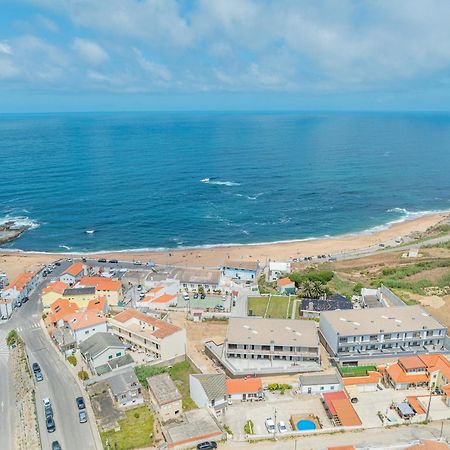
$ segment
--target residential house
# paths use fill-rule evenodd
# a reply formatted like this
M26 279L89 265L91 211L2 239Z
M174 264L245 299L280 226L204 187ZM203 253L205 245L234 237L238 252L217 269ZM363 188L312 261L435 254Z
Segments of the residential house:
M258 262L248 261L239 261L235 262L231 261L227 261L222 267L222 272L225 277L236 280L245 281L252 281L256 282L259 269Z
M80 262L76 262L70 266L64 271L62 273L59 280L71 286L75 284L85 273L85 269L84 265Z
M222 281L222 275L220 270L210 269L175 268L171 275L180 285L180 290L197 292L201 290L208 292L216 291L221 289Z
M342 390L342 382L340 376L336 372L328 374L310 375L300 375L299 380L299 389L302 394L312 394L326 392L337 391Z
M41 290L41 299L44 309L49 308L51 304L55 302L55 301L63 296L64 292L69 286L69 285L63 282L58 280L59 281L53 281L49 283L46 287Z
M48 321L54 326L59 327L64 325L64 318L68 315L76 313L78 310L78 305L75 303L63 298L59 298L53 302L50 306L50 311L48 314Z
M285 277L277 280L276 285L277 283L277 289L280 293L285 294L295 294L296 290L295 283L291 281L289 277Z
M256 317L248 317L244 318L230 317L228 324L227 333L223 345L218 345L210 341L206 343L205 350L211 358L219 360L231 378L253 374L279 374L293 372L304 372L320 370L320 347L317 329L314 321L278 319L264 319Z
M291 264L288 262L280 262L272 261L270 262L269 263L269 270L268 274L269 276L269 280L267 281L275 281L279 278L291 272Z
M87 305L86 310L94 310L99 312L105 315L109 313L109 306L107 300L105 296L97 296L99 297L93 299L89 301Z
M443 350L448 329L419 306L400 307L372 308L369 313L364 309L325 311L321 313L320 330L322 340L327 350L336 361L357 364L358 360L370 358L374 359L378 357L388 358L399 354L428 353L437 353Z
M156 412L158 413L163 423L178 419L181 417L183 411L182 406L182 397L175 384L167 373L157 375L147 378L150 396Z
M229 401L246 401L261 400L264 398L262 381L261 378L251 377L246 378L234 379L226 379L226 393Z
M31 272L25 272L20 274L15 278L10 283L7 288L3 289L1 296L3 300L11 300L14 307L18 301L22 301L26 297L27 297L36 284L35 273Z
M189 375L189 379L190 395L192 399L200 408L207 407L211 409L217 417L225 412L227 405L227 396L225 378L225 374L221 373L217 374L193 374Z
M109 329L124 341L144 352L150 358L157 360L164 361L168 363L184 360L186 349L186 332L185 330L167 322L155 318L133 309L127 309L109 319Z
M421 439L420 442L411 446L406 447L404 450L449 450L450 448L447 443L433 440L429 440Z
M355 376L343 377L343 383L346 388L353 386L359 392L373 392L377 391L380 382L382 378L382 373L375 371L370 371L364 376Z
M70 288L66 288L63 293L62 297L76 303L78 307L82 309L86 308L88 304L91 300L95 300L97 297L95 287L72 287Z
M95 287L96 295L98 295L106 297L109 306L117 306L122 299L122 288L121 283L119 280L106 277L96 276L87 276L81 278L77 284L77 286L84 287Z
M136 302L136 307L139 308L162 309L167 309L172 306L177 306L178 290L178 286L177 282L172 284L160 285L154 287L148 291L144 297Z
M106 332L96 332L79 344L80 352L87 365L88 365L92 373L97 373L97 368L106 364L114 363L115 359L123 357L126 353L127 345L122 342L116 335Z
M74 337L77 345L78 345L92 335L98 332L107 332L107 319L97 311L87 310L86 311L69 314L64 317L64 321Z
M119 407L128 407L135 406L144 402L142 394L142 388L137 378L133 368L127 366L127 368L114 372L103 379L109 384L112 396L113 396L114 400Z

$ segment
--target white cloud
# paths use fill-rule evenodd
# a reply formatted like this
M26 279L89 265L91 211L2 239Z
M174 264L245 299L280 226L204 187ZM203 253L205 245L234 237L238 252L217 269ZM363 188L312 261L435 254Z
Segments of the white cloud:
M172 79L172 75L169 69L164 65L156 63L145 58L142 54L138 49L133 49L138 61L139 65L147 72L152 76L157 79L161 81L167 82Z
M0 80L5 80L15 78L19 75L20 71L10 60L2 58L0 58Z
M2 53L8 55L12 55L12 51L11 47L7 42L3 41L4 42L0 42L0 53Z
M72 47L79 53L81 57L89 63L94 65L103 63L109 59L109 57L105 50L98 44L96 42L86 39L76 37L73 41Z

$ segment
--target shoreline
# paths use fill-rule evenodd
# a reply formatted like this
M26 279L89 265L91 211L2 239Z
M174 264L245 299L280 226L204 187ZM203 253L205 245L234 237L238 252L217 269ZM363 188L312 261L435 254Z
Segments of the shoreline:
M0 271L6 271L10 279L18 273L24 270L35 270L57 259L66 256L72 257L77 255L112 258L127 261L139 260L143 262L151 260L158 264L167 265L176 265L188 267L217 267L226 261L254 261L283 260L301 257L328 254L340 256L354 253L357 258L357 252L381 250L379 244L400 246L394 242L401 237L406 243L417 235L425 233L431 228L445 221L450 221L450 211L425 213L421 216L392 222L382 227L378 226L363 232L346 234L328 237L308 238L301 240L296 240L250 244L225 244L210 246L153 250L146 250L140 249L128 250L90 252L47 252L25 251L14 249L2 249L0 260Z

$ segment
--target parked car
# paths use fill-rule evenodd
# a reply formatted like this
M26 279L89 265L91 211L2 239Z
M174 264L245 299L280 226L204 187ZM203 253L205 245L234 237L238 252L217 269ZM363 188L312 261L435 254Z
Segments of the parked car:
M118 260L116 259L111 259L110 258L109 263L114 264L118 264Z
M82 259L82 262L86 262L87 260L84 256Z
M357 397L353 397L352 399L351 397L351 403L358 403L358 398Z
M61 262L57 261L54 263L56 266L60 266L61 264Z
M27 302L29 299L27 296L22 299L22 304Z
M36 373L35 371L35 378L37 382L43 381L43 376L41 371L37 371Z
M16 304L17 307L21 307L22 306L22 302L20 301L19 300Z
M197 450L207 450L216 449L217 447L217 443L213 441L204 441L206 442L199 443L197 446Z
M272 418L266 418L265 423L266 428L268 432L272 434L275 433L276 429L275 428L275 424Z
M82 423L86 423L87 421L87 414L85 410L80 410L79 413L79 422Z
M218 304L214 307L219 310L223 310L224 308L224 306L220 304Z
M43 401L45 417L47 418L49 416L53 416L53 412L50 400L49 398L44 398Z
M86 408L85 403L83 397L78 397L74 400L76 400L76 403L79 410L84 410Z
M50 433L54 432L56 428L55 423L53 417L54 416L50 416L46 417L46 427L48 432Z
M38 363L36 362L32 364L32 369L34 373L35 373L41 370L41 369Z
M58 441L53 441L52 444L52 450L62 450L62 448Z
M288 431L286 425L283 421L279 421L278 425L278 429L280 433L286 433Z
M97 261L97 262L102 263L106 263L107 262L105 258L99 258Z
M204 293L202 293L200 297L202 300L206 298L206 294Z
M193 296L194 299L198 299L199 295L198 293L194 293Z
M183 298L185 301L189 301L190 299L189 295L186 293L184 295L183 293Z
M142 265L142 262L138 260L134 260L136 261L133 261L133 264L138 266Z

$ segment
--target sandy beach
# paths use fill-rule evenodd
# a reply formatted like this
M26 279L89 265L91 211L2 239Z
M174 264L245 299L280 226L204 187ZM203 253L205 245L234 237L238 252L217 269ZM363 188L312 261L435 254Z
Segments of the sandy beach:
M209 248L177 249L163 251L143 252L136 251L104 253L100 255L105 257L131 261L136 260L144 261L152 260L157 263L164 264L182 265L196 267L218 267L226 261L258 261L279 260L324 254L338 255L342 253L351 253L377 247L381 244L392 245L397 238L407 238L412 236L416 233L424 233L430 228L449 218L450 212L428 214L415 219L392 224L388 228L377 231L310 240L276 243L229 246L221 246ZM23 270L36 270L54 260L65 256L65 253L46 253L8 252L2 251L0 258L0 271L5 271L10 279ZM101 257L97 253L95 257Z

